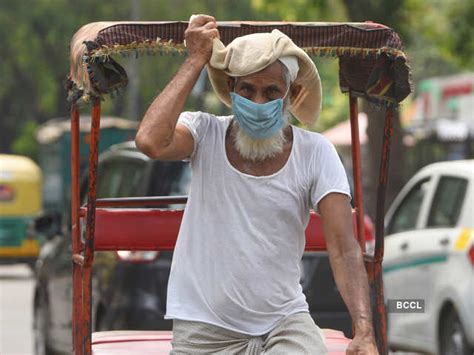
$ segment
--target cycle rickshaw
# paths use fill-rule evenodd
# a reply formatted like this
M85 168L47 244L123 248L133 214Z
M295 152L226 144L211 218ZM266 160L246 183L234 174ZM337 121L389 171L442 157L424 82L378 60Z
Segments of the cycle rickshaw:
M167 353L171 348L171 332L140 331L122 331L91 333L91 279L94 251L117 250L172 250L175 245L183 210L162 210L150 207L171 204L186 204L186 197L111 198L96 199L96 186L101 100L102 96L113 93L127 83L126 71L113 59L113 55L131 53L186 54L186 49L183 43L187 22L98 22L83 26L74 36L71 43L71 68L69 80L69 98L71 102L72 222L73 296L73 345L75 354L150 353ZM384 210L394 109L411 92L410 72L400 38L394 30L383 25L370 22L358 23L223 22L218 22L218 30L225 45L238 36L256 32L269 32L275 28L285 33L311 56L327 56L339 59L339 78L341 91L349 95L355 206L353 211L354 232L363 253L369 279L375 336L380 354L387 354L386 318L383 292L382 263L384 248ZM376 242L373 256L365 252L363 220L364 216L361 180L361 157L358 130L358 97L364 98L386 110L378 183L377 209L375 226ZM81 101L92 104L92 113L87 204L80 206L79 175L79 109ZM313 211L306 232L306 251L324 251L326 247L321 222ZM330 354L343 354L350 340L344 337L343 332L324 330Z

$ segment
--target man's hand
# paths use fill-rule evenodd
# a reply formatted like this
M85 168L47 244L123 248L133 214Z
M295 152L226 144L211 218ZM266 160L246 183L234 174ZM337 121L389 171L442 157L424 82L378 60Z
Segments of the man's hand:
M379 355L376 345L373 334L363 334L357 335L357 334L349 345L346 351L346 355Z
M214 17L206 15L192 15L188 27L185 32L185 39L189 57L201 64L206 64L209 60L212 54L212 42L214 38L219 38L219 33L217 29L217 23Z

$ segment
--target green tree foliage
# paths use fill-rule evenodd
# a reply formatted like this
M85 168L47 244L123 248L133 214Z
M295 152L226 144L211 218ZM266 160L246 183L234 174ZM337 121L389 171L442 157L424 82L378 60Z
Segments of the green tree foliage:
M356 1L330 0L205 0L201 1L187 0L160 1L152 0L111 0L104 2L92 0L37 0L33 1L1 0L0 5L0 52L2 56L0 96L0 151L11 151L14 139L19 135L24 122L33 121L40 123L52 117L67 116L68 112L64 84L68 69L68 44L73 33L82 25L93 21L114 20L127 20L131 18L133 2L139 5L139 20L187 20L192 13L210 13L220 20L281 20L320 21L375 20L395 27L407 44L416 79L441 73L451 73L464 68L472 68L474 56L472 34L473 2L466 0L449 1L445 0L362 0ZM138 69L140 83L139 110L140 116L154 96L161 90L177 69L182 58L159 60L152 57L139 61ZM341 98L337 87L337 65L334 61L315 58L324 84L324 110L316 129L323 130L342 120L347 118L347 106ZM104 113L124 116L128 113L127 93L117 100L105 100ZM197 101L215 106L215 102L206 95ZM128 65L127 58L118 58L124 65Z
M472 20L474 15L474 2L466 0L459 0L455 1L439 0L431 1L411 0L404 11L411 13L411 20L408 27L409 35L408 51L413 63L413 72L415 82L421 79L436 76L453 74L462 70L474 70L474 25Z
M103 3L91 0L78 1L58 0L39 0L31 1L1 0L0 5L0 49L2 57L2 66L0 66L0 75L2 82L0 89L0 151L8 151L23 122L32 120L40 123L48 118L67 115L67 106L64 84L68 68L68 44L71 36L82 24L103 19L125 19L127 12L121 1Z
M337 0L332 1L322 0L294 0L290 1L276 0L252 0L252 6L257 10L265 13L268 19L291 21L331 22L343 21L347 18L346 13L346 9L341 1Z
M449 17L452 21L448 21L450 25L450 30L446 37L448 37L447 46L453 54L453 59L458 62L459 66L467 69L474 70L474 64L474 1L453 1L448 11Z
M34 121L27 121L21 125L20 133L14 141L12 145L12 151L14 154L28 156L38 162L38 143L35 138L36 132L38 127L38 123Z
M76 30L86 23L97 21L111 21L130 20L132 1L113 0L107 1L85 0L37 0L33 1L1 0L0 5L0 54L2 55L0 97L0 151L5 152L11 151L14 139L19 135L23 123L27 121L43 122L54 117L63 117L68 115L68 106L64 87L68 69L69 41ZM188 20L192 13L209 13L222 20L258 18L249 5L248 1L228 0L207 0L203 1L185 0L162 1L148 0L135 0L139 7L139 19L152 21L165 20ZM140 84L144 86L139 98L139 106L142 113L158 89L163 87L176 70L180 62L177 58L165 60L154 60L152 56L139 65ZM117 100L105 100L103 113L124 116L127 111L126 95ZM127 59L118 58L122 63L127 64Z

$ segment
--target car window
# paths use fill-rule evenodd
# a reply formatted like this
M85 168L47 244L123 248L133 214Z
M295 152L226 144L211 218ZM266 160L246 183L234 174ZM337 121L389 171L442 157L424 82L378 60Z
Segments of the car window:
M387 234L392 234L415 229L417 225L417 222L422 202L427 192L430 179L426 178L417 183L408 193L396 210L391 219L387 232Z
M143 194L142 186L144 181L145 169L146 163L139 160L123 159L106 162L99 166L97 193L97 198L120 197L136 197Z
M144 195L144 191L142 187L145 181L145 164L140 161L131 161L127 162L122 162L121 167L122 172L122 176L116 197L140 197Z
M168 162L156 161L153 166L149 191L149 196L168 196L187 195L189 192L191 177L191 170L188 162Z
M97 198L116 197L120 183L121 177L121 172L120 165L114 162L107 162L99 166L98 170L97 183Z
M439 181L435 194L429 215L427 227L452 227L456 226L464 200L467 188L467 179L448 176L442 176Z

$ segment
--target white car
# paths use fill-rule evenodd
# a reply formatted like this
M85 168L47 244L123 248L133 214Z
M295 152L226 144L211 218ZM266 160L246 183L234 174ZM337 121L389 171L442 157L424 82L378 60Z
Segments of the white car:
M416 300L411 304L424 309L417 312L407 309L402 313L388 309L388 331L390 348L396 350L425 352L435 354L473 354L474 346L474 160L464 160L431 164L418 172L404 187L392 204L386 216L385 254L383 264L386 303L399 301Z

